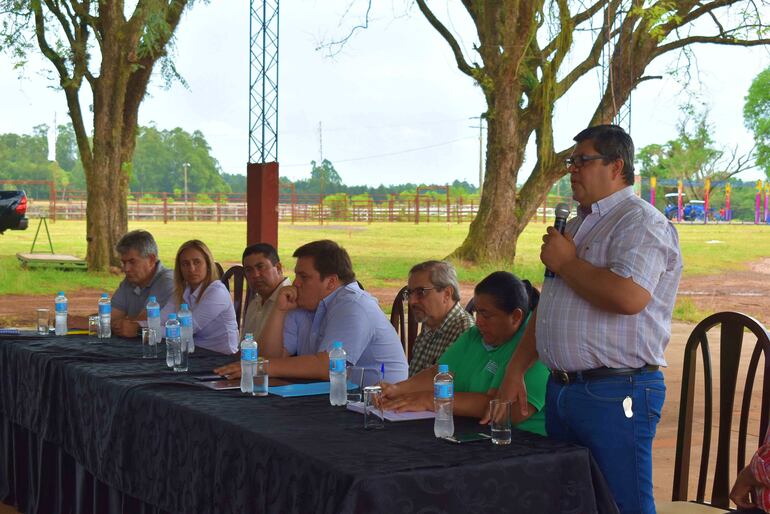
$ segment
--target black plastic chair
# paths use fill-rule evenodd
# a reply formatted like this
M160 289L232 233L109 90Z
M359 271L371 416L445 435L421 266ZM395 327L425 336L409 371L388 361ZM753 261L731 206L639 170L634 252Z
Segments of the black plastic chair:
M758 431L760 445L767 429L770 404L770 340L766 329L758 321L744 314L733 312L720 312L707 317L694 328L686 344L683 368L672 499L674 507L679 502L692 502L714 508L714 512L723 512L730 507L729 493L736 476L730 476L731 466L731 444L733 436L737 435L737 470L741 470L747 463L746 446L752 393L761 357L764 374ZM702 397L704 402L703 433L696 494L694 500L688 495L695 401L697 397ZM733 428L733 414L736 397L736 387L741 366L741 352L746 334L750 339L745 343L753 346L740 405L739 428L736 435ZM713 416L714 393L711 349L707 332L719 326L719 387L718 392L719 418ZM695 387L698 355L702 358L703 376L703 391L696 392ZM716 461L710 460L712 427L717 423ZM658 513L681 512L687 510L658 505ZM705 499L706 482L710 475L714 477L709 500ZM749 449L749 459L755 450ZM710 463L714 469L709 472Z
M410 309L408 309L408 302L406 302L404 296L408 286L404 286L397 294L393 302L390 321L400 338L404 352L407 358L407 362L411 361L414 343L416 339L418 331L418 323Z
M244 270L241 265L234 265L221 275L221 280L225 286L233 295L233 304L235 312L235 317L239 329L241 325L241 319L245 316L245 312L248 305L248 301L251 297L251 293L246 284Z

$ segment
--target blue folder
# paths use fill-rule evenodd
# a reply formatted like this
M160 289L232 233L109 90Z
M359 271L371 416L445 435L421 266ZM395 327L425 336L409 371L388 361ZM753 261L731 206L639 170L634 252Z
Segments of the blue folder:
M314 382L312 383L305 383L291 384L283 386L269 387L268 389L269 393L283 397L296 397L320 395L328 395L330 392L330 382ZM351 382L347 382L347 388L349 391L358 387Z
M284 397L295 397L321 395L328 395L330 391L330 382L315 382L313 383L309 383L293 384L268 388L269 393Z

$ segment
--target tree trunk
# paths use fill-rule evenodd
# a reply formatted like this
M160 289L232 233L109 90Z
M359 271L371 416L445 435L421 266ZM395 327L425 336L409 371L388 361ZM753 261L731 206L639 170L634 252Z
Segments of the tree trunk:
M518 237L526 225L528 218L521 218L518 214L521 197L517 195L516 177L524 159L524 146L509 143L522 140L522 121L519 116L516 93L510 87L508 91L501 91L492 99L494 115L488 116L488 140L486 170L482 198L477 215L471 223L468 235L460 247L453 252L452 257L467 261L484 262L512 263L516 253L516 244Z

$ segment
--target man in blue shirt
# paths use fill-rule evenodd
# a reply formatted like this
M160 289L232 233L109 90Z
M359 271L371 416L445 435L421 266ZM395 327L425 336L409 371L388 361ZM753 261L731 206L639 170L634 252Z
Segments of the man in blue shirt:
M281 288L276 306L265 324L260 342L260 354L270 359L270 375L293 378L328 379L329 369L328 353L335 341L342 341L349 363L368 369L379 370L384 367L386 380L390 382L405 380L408 374L407 362L398 336L380 308L375 298L361 289L356 281L348 253L335 242L328 240L310 242L297 249L293 255L297 260L293 285Z

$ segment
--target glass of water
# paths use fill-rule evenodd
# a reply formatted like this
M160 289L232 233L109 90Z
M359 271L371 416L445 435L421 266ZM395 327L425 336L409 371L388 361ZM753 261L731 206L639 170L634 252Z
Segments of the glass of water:
M49 331L49 309L41 308L36 310L37 314L37 331L38 335L47 335Z
M269 374L269 360L267 359L259 358L257 362L253 379L254 383L253 394L255 396L268 396Z
M492 442L498 445L506 445L511 443L511 402L494 399L490 401L491 430Z
M173 372L188 372L188 361L189 357L188 348L186 343L179 340L170 344L167 339L167 344L173 347Z
M156 338L156 330L149 328L142 328L141 335L142 357L148 359L152 359L156 358L158 353L157 349Z
M362 396L363 392L363 386L364 368L357 366L347 366L347 400L349 403L354 402L361 402L363 398Z
M99 338L99 329L100 331L99 316L97 315L93 315L88 317L88 325L89 337L95 338Z

